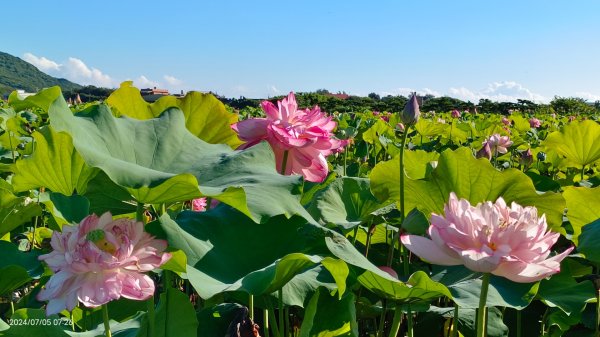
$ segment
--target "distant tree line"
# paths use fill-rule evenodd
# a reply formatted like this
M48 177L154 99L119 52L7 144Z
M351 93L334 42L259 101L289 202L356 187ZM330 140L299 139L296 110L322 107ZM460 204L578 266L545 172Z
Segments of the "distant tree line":
M429 95L420 96L422 104L421 111L447 112L456 109L462 111L472 111L476 108L479 113L491 113L507 115L512 111L517 110L526 113L555 113L560 115L587 114L600 113L600 101L591 104L580 98L555 97L549 104L536 103L529 100L519 99L515 102L497 102L486 99L481 99L476 103L446 96L436 97ZM296 98L299 106L303 108L317 105L325 112L345 112L378 111L401 112L409 98L399 95L395 96L391 95L381 96L375 93L371 93L365 97L345 95L345 93L333 94L324 89L320 89L315 92L305 93L296 93ZM236 99L230 99L220 98L224 103L238 110L248 107L253 108L258 108L262 100L242 98ZM279 96L268 99L274 103L285 96ZM338 95L346 97L341 99Z

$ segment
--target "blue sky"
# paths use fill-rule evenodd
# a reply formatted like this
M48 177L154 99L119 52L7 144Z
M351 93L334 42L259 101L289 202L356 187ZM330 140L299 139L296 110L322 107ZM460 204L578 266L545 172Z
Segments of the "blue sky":
M132 79L139 87L156 86L177 90L213 91L231 97L243 96L260 98L284 94L290 91L311 91L322 88L362 95L374 92L381 94L405 94L410 90L476 101L480 98L511 100L518 98L547 101L555 95L600 100L600 1L462 1L197 1L53 1L51 5L40 1L20 0L2 3L4 33L0 50L25 59L51 75L65 77L80 83L115 87L123 80Z

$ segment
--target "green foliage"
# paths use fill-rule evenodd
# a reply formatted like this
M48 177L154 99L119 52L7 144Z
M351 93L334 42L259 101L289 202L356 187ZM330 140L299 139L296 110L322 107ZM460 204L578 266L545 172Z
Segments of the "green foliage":
M44 88L55 86L59 86L64 90L79 89L80 85L64 79L58 79L50 76L40 71L35 67L29 63L24 61L19 58L0 51L0 84L3 88L0 88L0 96L7 94L16 89L22 89L28 92L36 92Z

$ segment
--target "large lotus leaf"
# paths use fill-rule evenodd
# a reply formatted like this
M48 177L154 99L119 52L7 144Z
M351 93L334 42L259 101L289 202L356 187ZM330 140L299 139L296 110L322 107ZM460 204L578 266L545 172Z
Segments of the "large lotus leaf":
M56 130L68 132L73 139L74 146L89 166L101 168L115 182L129 191L138 202L155 204L188 200L204 195L215 198L240 210L257 221L263 221L276 214L301 214L310 218L299 202L301 176L281 176L276 172L273 152L269 145L265 142L243 151L234 151L224 144L210 144L196 137L185 128L184 116L178 108L168 108L158 119L138 120L125 117L115 118L106 104L93 106L79 116L74 116L61 96L53 104L50 109L51 124Z
M339 258L356 267L353 270L359 283L369 290L380 296L400 301L412 302L425 301L431 300L442 296L453 297L447 288L442 284L431 280L426 273L419 271L410 276L406 284L398 281L387 273L382 271L378 268L373 268L373 264L363 255L356 250L348 240L341 236L334 235L325 238L326 244L330 251Z
M354 303L354 295L350 292L340 300L331 296L321 287L311 298L305 310L304 317L300 330L299 337L317 337L326 336L330 337L341 336L345 336L358 337L358 327L356 319L356 309Z
M29 222L33 217L42 215L42 210L39 204L27 201L24 197L20 197L0 206L0 237L2 237L7 233L8 233L22 224Z
M42 274L43 270L41 263L37 258L40 255L36 252L23 252L18 250L17 246L12 243L4 241L0 241L0 276L0 296L6 295L6 293L15 289L21 286L33 278L37 278Z
M598 219L590 223L583 227L583 230L579 238L578 251L584 254L587 259L599 265L600 265L600 216Z
M382 120L377 120L377 122L363 133L362 137L364 141L375 147L377 154L383 147L380 141L380 136L385 136L393 139L395 136L394 129L388 124Z
M321 256L304 254L300 252L311 248L310 237L300 239L297 232L306 221L297 217L287 220L281 216L259 226L253 226L251 220L238 213L218 217L213 213L222 214L223 207L214 211L201 213L185 212L178 217L177 223L164 214L160 220L163 228L171 245L184 251L188 259L187 275L193 285L202 297L208 298L225 291L245 291L254 295L267 295L279 289L296 275L320 263L325 259ZM264 249L265 242L269 242L269 249ZM222 268L235 265L237 268Z
M323 224L332 223L347 229L352 228L369 218L371 213L383 206L377 200L371 193L368 179L349 177L344 177L337 179L323 190L317 194L309 210L311 214L317 220Z
M155 332L153 337L169 337L173 336L190 337L195 337L198 324L194 307L187 295L176 289L169 288L160 295L160 300L156 312L156 322L154 328Z
M476 273L467 269L463 266L453 266L444 268L438 267L434 267L434 273L432 279L445 285L450 291L455 302L462 308L478 308L482 282L481 277L481 273ZM538 290L539 283L515 283L505 278L492 275L488 291L487 306L501 306L522 309L526 307L534 298Z
M550 279L541 281L537 296L547 305L551 307L558 307L568 315L582 312L587 303L596 301L596 292L593 283L589 280L585 280L578 283L569 272L568 267L566 270L563 263L561 273L553 276Z
M515 202L524 206L533 206L537 207L539 215L546 214L547 221L553 230L565 233L562 227L562 218L565 202L561 195L557 193L549 192L538 194L529 177L519 170L513 169L508 169L501 172L496 169L485 159L476 159L469 148L460 148L454 151L446 150L440 156L437 167L432 171L430 178L419 180L405 179L405 207L406 213L416 207L428 216L433 212L443 215L443 208L451 192L455 192L459 198L466 198L473 204L488 201L493 201L502 196L507 203ZM380 200L399 201L399 177L398 170L393 171L392 164L388 162L382 162L375 167L370 175L373 194ZM393 163L398 159L392 159Z
M529 123L528 119L525 118L520 115L512 115L510 118L514 125L513 128L520 132L521 133L525 133L531 129L530 123Z
M422 136L429 137L437 137L447 132L448 125L442 123L436 122L431 121L426 119L420 119L414 126L415 130Z
M581 233L584 226L600 218L600 186L593 188L568 186L564 188L563 197L565 198L567 207L567 216L574 231L572 240L576 245L578 242L578 238Z
M49 107L55 99L61 96L61 90L59 86L55 86L41 91L35 95L29 96L22 100L19 97L16 91L12 92L9 96L8 100L9 104L15 111L19 111L32 108L39 108L44 112L48 112Z
M141 96L139 89L133 87L131 81L122 82L120 89L115 90L105 101L122 115L141 120L156 118L168 108L175 107L181 109L185 117L185 125L190 132L206 142L213 144L227 144L234 148L242 144L235 132L231 129L230 125L237 122L237 115L228 112L223 104L214 95L197 92L189 92L182 98L171 96L162 97L154 103L148 103Z
M560 155L566 157L571 164L581 168L600 160L600 125L594 121L587 120L580 122L575 122L565 125L561 131L556 131L547 136L543 144L547 149L551 149L555 151Z
M98 175L88 182L87 191L85 196L89 201L89 209L90 213L98 214L102 214L109 211L114 215L136 213L137 205L127 190L113 182L102 170Z
M182 212L176 222L165 216L161 217L161 225L170 244L175 247L184 251L188 258L187 277L202 297L207 298L225 291L243 291L257 295L270 293L277 289L297 275L319 265L326 269L334 277L341 295L340 284L345 272L339 268L339 263L334 260L328 259L334 256L348 264L350 274L357 275L359 282L371 290L399 300L414 300L435 298L449 293L446 288L419 275L408 285L398 281L375 266L354 248L351 243L342 236L318 225L309 223L300 217L286 218L282 216L274 217L262 224L254 223L240 213L233 211L227 207L218 207L207 212Z
M69 196L75 192L81 194L85 193L88 182L98 173L99 169L88 166L84 160L74 148L72 139L67 133L54 131L51 127L46 127L33 133L35 141L35 150L32 155L25 159L17 161L15 165L15 174L12 183L16 191L24 191L44 186L54 192Z

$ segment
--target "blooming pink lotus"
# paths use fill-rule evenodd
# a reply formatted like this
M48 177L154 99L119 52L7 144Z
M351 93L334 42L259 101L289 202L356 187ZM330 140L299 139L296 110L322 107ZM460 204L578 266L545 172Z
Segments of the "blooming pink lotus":
M202 197L202 198L193 199L192 202L192 210L197 212L201 212L206 211L207 202L207 198L206 197Z
M538 119L534 117L529 120L530 126L532 128L539 128L541 125L541 121Z
M349 141L336 139L332 133L337 124L323 113L317 105L311 109L299 109L292 91L288 96L278 103L277 107L269 101L262 101L261 106L268 118L257 118L245 120L232 125L233 129L238 133L239 137L248 143L241 145L240 150L257 144L262 140L267 140L274 151L277 163L277 170L281 172L283 166L284 152L288 153L287 160L285 164L285 175L300 174L304 176L306 180L314 182L322 182L328 174L327 156L333 153L342 151Z
M502 118L502 122L505 126L509 126L511 125L511 121L508 118L504 117Z
M501 197L494 203L488 201L473 206L465 199L460 199L452 192L444 209L445 215L432 214L431 223L428 232L430 239L414 235L401 235L401 241L408 249L420 257L432 263L442 265L464 265L471 270L505 277L513 281L523 283L534 282L560 271L560 263L575 247L571 247L560 254L549 258L551 248L559 238L559 233L548 232L545 215L538 218L536 207L523 207L513 202L509 208Z
M508 149L513 143L508 136L500 136L500 134L494 134L486 139L483 143L484 148L487 144L488 145L492 153L499 153L503 154L507 153Z
M49 301L45 311L47 315L58 313L64 309L71 310L80 302L89 307L96 307L121 297L138 300L147 299L154 294L155 287L152 279L143 273L159 267L167 261L171 255L163 252L167 246L167 241L155 239L144 231L143 223L128 219L112 220L112 215L108 212L99 217L93 215L87 216L79 224L63 226L62 233L55 231L51 239L52 253L39 256L39 260L44 260L55 273L36 297L41 301Z
M461 116L461 112L458 110L455 109L451 111L451 116L454 118L460 118Z

